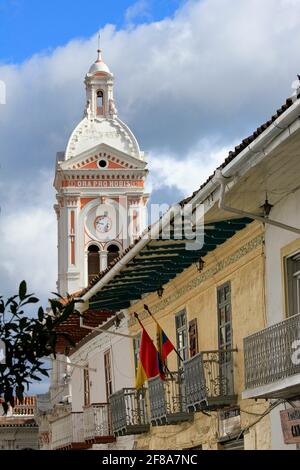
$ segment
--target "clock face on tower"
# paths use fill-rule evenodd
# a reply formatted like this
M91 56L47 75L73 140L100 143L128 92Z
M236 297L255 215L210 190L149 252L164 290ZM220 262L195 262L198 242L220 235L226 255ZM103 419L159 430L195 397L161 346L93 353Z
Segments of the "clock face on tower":
M112 223L111 219L107 215L103 215L96 218L95 223L95 228L98 232L102 233L106 233L110 231L112 227Z

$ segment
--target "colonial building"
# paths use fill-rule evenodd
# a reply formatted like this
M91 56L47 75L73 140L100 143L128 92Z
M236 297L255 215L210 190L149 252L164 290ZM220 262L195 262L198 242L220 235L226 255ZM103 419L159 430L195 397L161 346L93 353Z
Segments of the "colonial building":
M129 330L134 338L131 354L132 367L134 371L138 360L140 328L134 317L134 312L138 313L151 337L156 340L156 325L143 308L146 304L178 350L182 361L172 352L168 361L169 374L164 382L158 377L148 381L147 388L137 393L133 381L131 387L122 386L110 396L113 430L116 436L134 435L137 449L186 449L257 448L266 449L270 447L269 416L264 419L263 426L258 430L255 443L245 431L252 421L251 417L264 413L269 408L264 400L256 402L242 400L244 385L243 362L243 337L265 326L264 280L264 238L262 225L247 218L207 221L204 228L205 234L202 249L193 251L186 250L186 240L149 239L145 246L143 238L125 257L122 270L105 285L105 275L100 281L105 287L90 297L90 307L99 308L105 303L109 308L117 308L121 299L129 315Z
M24 449L38 450L38 427L35 419L34 418L35 413L36 397L25 397L23 402L21 403L17 400L13 409L11 408L5 416L0 416L0 450L26 450Z
M114 436L134 436L136 448L145 449L266 449L295 448L298 442L300 382L299 355L300 338L299 313L299 269L300 233L298 208L299 126L300 99L298 95L288 100L271 118L238 146L209 180L191 197L172 209L145 235L109 269L79 295L86 303L84 308L120 310L129 315L129 330L134 338L131 353L133 371L138 359L139 328L133 314L137 311L154 341L156 325L144 310L145 303L178 349L182 361L173 352L168 361L169 374L166 381L161 381L159 377L149 380L146 388L139 392L124 384L109 397ZM201 204L204 212L202 245L190 249L187 237L179 237L175 219L186 205L194 225L201 223L196 210ZM171 236L165 238L166 229Z
M300 246L298 166L300 161L299 140L300 100L298 94L289 99L272 117L239 145L207 181L190 197L175 205L139 237L144 221L146 197L143 191L146 164L130 131L118 120L112 94L112 76L100 56L86 77L87 103L84 119L70 139L65 156L58 159L55 183L58 192L59 260L59 293L71 292L82 301L80 308L84 318L73 315L58 330L72 335L77 345L59 360L64 364L70 399L53 408L64 410L52 415L49 426L50 448L216 449L270 449L295 448L298 442L300 385L299 260ZM152 378L143 389L136 391L134 378L139 355L140 327L135 318L136 311L154 342L156 334L156 324L148 313L145 304L176 347L178 355L172 352L168 359L167 379ZM59 386L62 377L54 367L53 376ZM61 340L58 351L65 354L67 343ZM125 218L115 217L116 212L126 214ZM128 237L123 237L129 225Z
M251 190L253 197L245 202L243 209L257 215L257 206L261 202L264 188L268 200L264 207L266 217L265 226L265 245L266 317L267 327L245 338L244 343L245 378L245 391L243 395L245 399L267 399L275 406L270 415L271 431L271 449L299 449L300 439L300 305L299 263L300 247L300 199L299 180L300 160L300 101L298 96L287 102L287 109L277 121L269 127L267 141L257 141L257 164L249 169L249 163L240 170L245 173L239 177L232 191L236 194L240 185L248 184L244 191ZM234 209L242 207L235 198ZM257 194L262 194L259 201Z

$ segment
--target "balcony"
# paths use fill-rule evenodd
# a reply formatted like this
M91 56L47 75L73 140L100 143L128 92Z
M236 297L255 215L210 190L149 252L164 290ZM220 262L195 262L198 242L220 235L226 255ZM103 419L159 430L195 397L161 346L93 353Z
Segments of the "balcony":
M149 429L149 424L147 415L145 393L145 389L138 391L134 388L124 388L110 397L110 401L112 416L112 429L115 436L138 434L147 432Z
M150 413L152 425L161 425L176 424L180 422L192 420L192 416L186 411L185 394L185 390L183 378L183 371L168 373L164 382L159 376L148 381L149 389Z
M51 433L52 437L51 442L51 450L75 450L86 449L90 447L84 440L84 434L83 413L70 413L66 415L58 418L51 423Z
M263 330L244 339L245 388L242 398L292 398L300 395L300 363L299 359L300 337L300 315L296 315Z
M238 350L227 350L225 351L210 351L202 352L184 363L185 392L186 396L186 407L189 412L193 412L207 409L211 410L218 409L228 406L234 405L237 401L237 397L234 393L234 354Z
M104 403L100 404L93 404L89 406L84 407L83 419L84 427L84 440L88 443L92 444L96 443L101 444L110 443L114 441L115 439L112 432L111 414L110 407L108 403Z

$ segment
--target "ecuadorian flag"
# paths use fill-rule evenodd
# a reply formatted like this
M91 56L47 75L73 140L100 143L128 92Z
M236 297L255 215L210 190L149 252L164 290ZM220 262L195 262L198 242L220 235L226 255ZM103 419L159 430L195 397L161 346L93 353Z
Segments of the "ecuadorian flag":
M142 337L141 341L139 359L136 378L136 388L139 390L148 379L153 378L161 374L161 370L159 354L157 350L150 337L144 328L140 321L139 322L142 328Z
M157 324L157 340L158 350L162 363L164 364L168 355L175 349L173 345L165 333L162 329L158 322L156 322Z

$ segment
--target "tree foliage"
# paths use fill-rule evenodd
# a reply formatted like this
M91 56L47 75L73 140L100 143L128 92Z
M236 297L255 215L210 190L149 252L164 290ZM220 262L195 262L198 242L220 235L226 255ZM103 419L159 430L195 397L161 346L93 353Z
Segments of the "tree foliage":
M70 315L76 312L75 308L76 300L69 298L69 303L61 302L62 298L57 294L55 299L50 301L50 308L46 310L39 306L36 317L30 317L24 311L40 301L32 294L28 294L26 282L24 281L20 284L18 294L11 297L6 301L0 295L0 338L6 346L6 364L0 364L0 396L4 397L3 409L7 412L9 402L14 407L14 397L17 397L22 403L25 390L33 382L42 380L41 376L49 376L48 371L44 363L44 359L52 355L56 356L56 347L59 336L63 336L69 341L70 345L74 345L72 339L64 333L57 333L56 327L67 320Z

